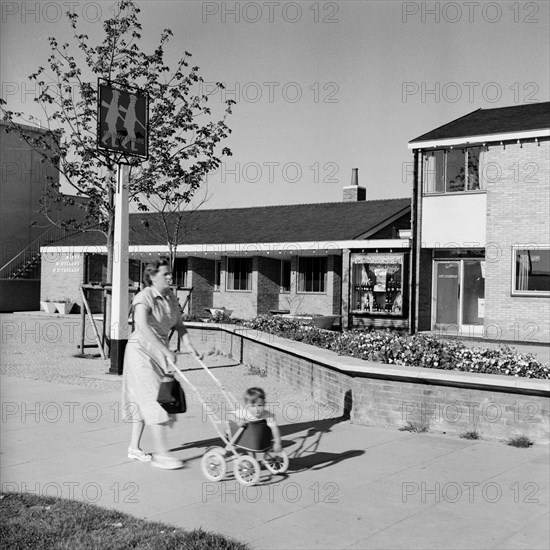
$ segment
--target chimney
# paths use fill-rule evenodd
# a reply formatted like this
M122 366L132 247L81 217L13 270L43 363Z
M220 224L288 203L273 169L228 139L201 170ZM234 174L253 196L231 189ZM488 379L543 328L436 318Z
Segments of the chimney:
M343 187L343 202L351 202L366 201L366 189L358 185L358 169L353 167L352 172L351 185Z

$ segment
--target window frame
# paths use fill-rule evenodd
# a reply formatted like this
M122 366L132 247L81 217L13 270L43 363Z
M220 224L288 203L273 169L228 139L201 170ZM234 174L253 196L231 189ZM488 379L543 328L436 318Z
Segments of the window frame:
M174 268L172 274L172 284L181 287L187 287L189 278L189 261L187 257L176 257L174 260ZM179 262L184 262L185 268L183 271L183 284L179 283L176 275L177 271L177 267L176 267Z
M221 290L221 259L219 260L214 260L214 278L213 291L216 292L220 292Z
M436 195L447 195L451 196L455 195L464 194L487 193L483 183L482 174L479 168L480 158L481 154L484 149L483 145L473 145L471 146L460 146L435 149L423 152L422 159L423 178L422 185L422 195L427 195L431 196ZM448 189L449 185L448 178L448 154L452 151L458 150L464 151L464 173L465 175L464 188L460 190L451 191ZM427 166L428 158L442 152L443 154L443 168L444 172L443 176L444 186L444 190L427 190L427 179L428 173ZM470 150L478 149L477 160L478 176L478 183L479 187L476 189L468 189L469 179L468 161Z
M287 294L291 293L292 285L292 263L290 259L286 260L281 260L280 271L280 279L279 290L281 294ZM285 263L290 265L289 266L288 289L284 285L284 269Z
M252 258L248 257L227 257L227 266L225 282L225 290L228 292L247 292L249 293L253 291L252 287L253 285L252 279L253 267ZM230 263L237 261L245 261L247 264L246 277L247 289L241 289L229 288L229 282L233 280L233 285L235 280L234 275L234 271L231 270Z
M328 258L319 256L300 256L297 258L296 283L296 294L305 294L309 295L313 294L322 295L327 295L328 263ZM300 287L301 261L316 260L324 263L324 271L323 275L322 284L323 290L316 291L312 290L301 290ZM305 285L307 288L307 283Z
M511 283L511 297L529 297L534 298L543 297L550 298L550 291L526 290L517 290L516 286L517 284L517 279L516 272L517 274L516 256L518 251L527 251L547 250L550 255L550 244L544 244L542 245L513 245L511 248L511 268L512 272Z

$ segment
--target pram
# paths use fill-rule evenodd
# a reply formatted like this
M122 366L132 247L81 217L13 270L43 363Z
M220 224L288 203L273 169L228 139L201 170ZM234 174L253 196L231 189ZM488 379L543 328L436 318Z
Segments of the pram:
M276 452L272 450L272 437L271 430L265 420L238 425L234 422L220 419L216 414L208 414L224 446L216 446L208 448L201 459L201 468L204 475L209 481L222 481L227 473L227 465L226 458L234 460L233 468L235 477L239 483L246 486L253 485L259 481L261 471L260 464L254 454L263 453L262 463L271 474L281 474L287 471L289 464L288 454L283 450ZM236 406L237 401L225 388L204 363L198 357L193 356L214 381L222 393L227 403L232 407ZM176 365L172 365L184 382L196 395L203 408L206 404L200 394L199 390L194 386Z

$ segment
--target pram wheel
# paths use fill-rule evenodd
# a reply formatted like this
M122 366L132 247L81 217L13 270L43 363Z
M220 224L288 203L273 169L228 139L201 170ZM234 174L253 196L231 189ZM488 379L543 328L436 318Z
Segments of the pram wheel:
M278 474L286 472L289 466L289 458L286 452L282 450L278 452L271 450L265 452L265 456L263 462L267 470L273 474Z
M222 481L227 472L227 465L225 459L225 449L221 447L212 447L206 451L201 460L201 468L205 477L211 481Z
M247 486L254 485L260 479L260 465L256 459L247 455L241 455L235 460L234 467L234 471L235 477L240 484Z

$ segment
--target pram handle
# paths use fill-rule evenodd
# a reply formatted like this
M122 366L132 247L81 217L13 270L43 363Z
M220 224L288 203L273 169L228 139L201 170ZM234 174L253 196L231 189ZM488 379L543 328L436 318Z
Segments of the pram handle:
M225 387L212 373L205 363L195 354L191 354L201 366L210 376L212 378L223 394L226 400L230 404L237 404L237 400L231 393L227 391ZM188 379L177 366L174 362L168 361L169 364L176 370L183 380L191 389L193 391L199 395L199 391ZM182 355L186 353L180 353L177 354Z

